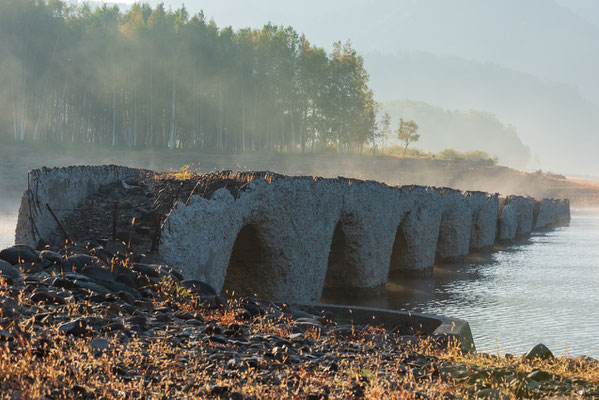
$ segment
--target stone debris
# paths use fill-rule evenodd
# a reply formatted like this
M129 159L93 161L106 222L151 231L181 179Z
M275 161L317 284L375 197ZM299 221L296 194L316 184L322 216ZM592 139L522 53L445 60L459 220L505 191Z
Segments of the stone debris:
M402 375L419 370L425 376L424 365L410 366L411 360L422 359L439 369L441 361L432 356L426 356L409 347L417 333L420 341L433 336L416 327L404 327L386 330L366 325L340 325L334 321L335 314L317 308L278 303L251 298L228 299L217 295L214 289L204 282L184 280L177 270L158 265L132 263L123 255L113 253L108 264L92 254L93 249L74 247L61 249L64 254L56 258L58 249L39 251L24 245L12 247L0 253L6 262L16 250L38 257L25 263L21 258L11 267L21 271L13 282L0 277L0 345L6 357L2 363L21 362L23 355L32 350L42 360L51 358L50 354L63 354L66 360L82 362L89 356L88 364L78 376L88 376L60 397L76 397L85 390L91 398L112 387L109 376L93 367L107 354L115 376L126 381L150 379L160 381L162 372L153 368L148 370L148 350L130 350L151 348L159 343L163 352L177 355L175 359L186 365L190 359L199 360L204 383L194 391L199 397L220 398L259 398L246 395L232 396L235 390L227 386L219 386L215 383L253 370L269 385L278 386L285 374L318 369L328 376L335 376L344 364L371 368L366 355L380 354L385 361L378 365L380 378L387 374L391 378L397 375L396 362L405 365ZM7 373L0 384L2 394L13 393L19 385ZM128 291L122 291L113 285L124 275L130 278ZM94 388L88 374L95 374L106 382ZM322 392L332 396L341 395L347 389L341 387ZM49 398L57 397L50 390L54 383L42 381L42 387L47 389ZM26 272L28 263L39 265L38 272ZM363 394L364 384L356 384L355 389ZM51 257L54 263L44 267L44 261ZM131 366L143 360L145 368ZM84 342L89 352L74 343ZM235 316L234 321L225 322L230 314ZM117 359L110 353L123 352ZM34 390L29 385L18 390ZM74 272L59 272L66 267ZM129 356L124 355L125 349L130 349ZM289 396L297 390L290 387ZM86 262L73 262L74 257Z
M64 254L57 258L58 247L39 252L31 247L19 246L0 253L0 257L9 258L16 251L36 256L33 268L22 261L12 265L20 273L12 280L0 276L0 349L2 374L0 393L6 398L193 398L250 400L284 398L317 399L350 398L428 399L487 398L545 398L553 396L596 398L599 394L596 378L599 363L591 358L571 359L549 358L550 350L539 344L521 358L486 355L461 355L414 315L389 326L366 316L367 324L354 321L366 309L331 306L302 306L245 297L230 299L220 296L206 282L185 280L176 269L158 265L134 263L123 254L110 254L105 248L101 254L110 257L109 263L90 253L93 249L72 246L60 249ZM125 276L129 279L128 291L112 286ZM88 257L85 264L70 262L77 254ZM94 268L95 273L83 274L87 268ZM53 264L44 266L50 258ZM59 272L70 268L74 272Z

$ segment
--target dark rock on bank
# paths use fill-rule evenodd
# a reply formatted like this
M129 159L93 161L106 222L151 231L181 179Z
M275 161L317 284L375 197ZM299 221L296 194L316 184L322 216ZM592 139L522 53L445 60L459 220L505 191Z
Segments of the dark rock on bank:
M34 263L40 261L39 255L36 250L28 246L24 245L16 245L0 251L0 260L3 260L13 265Z
M3 275L12 279L17 279L20 275L20 271L9 263L3 260L0 260L0 275Z
M537 358L542 359L550 359L554 358L553 354L545 345L540 343L532 347L524 356L524 358L528 360L532 360Z
M193 294L203 296L214 296L217 294L214 288L204 282L197 280L184 280L180 282L181 286L191 291Z

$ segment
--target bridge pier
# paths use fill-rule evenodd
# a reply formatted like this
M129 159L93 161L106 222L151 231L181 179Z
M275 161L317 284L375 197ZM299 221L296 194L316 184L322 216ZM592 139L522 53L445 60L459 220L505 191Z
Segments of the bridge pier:
M441 195L439 190L430 187L410 186L401 188L401 194L409 199L410 208L403 217L397 229L390 265L390 273L397 275L402 274L431 276L434 263L441 219Z
M498 240L504 242L512 241L519 237L527 236L532 232L535 203L534 199L529 197L515 196L510 196L500 200L499 206L500 214L498 220Z
M568 200L561 200L543 199L535 204L535 211L534 224L533 229L539 230L570 223L570 209Z
M499 203L497 194L493 194L477 191L469 191L464 193L471 198L472 217L470 233L470 252L484 252L491 251L495 242L496 236L498 212Z
M436 253L436 258L438 262L446 262L451 263L464 261L469 252L472 215L472 210L471 197L463 195L462 191L446 188L441 188L442 200L442 209L438 241Z
M397 225L408 207L408 202L402 195L399 189L390 187L383 187L375 182L353 182L348 180L343 193L343 207L335 231L329 257L325 286L325 290L353 289L364 290L375 289L383 287L387 281L389 269L389 259Z

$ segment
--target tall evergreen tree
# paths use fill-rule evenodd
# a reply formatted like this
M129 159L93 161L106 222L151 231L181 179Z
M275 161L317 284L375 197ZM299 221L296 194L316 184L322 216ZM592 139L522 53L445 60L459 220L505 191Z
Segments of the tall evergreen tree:
M89 5L71 6L60 0L1 0L0 5L0 135L18 140L39 140L104 144L113 146L154 147L208 151L315 151L333 146L341 151L354 151L366 143L372 143L376 134L376 107L362 59L349 44L336 43L331 54L310 44L308 40L291 28L268 24L260 29L244 29L236 31L229 27L220 28L201 13L190 16L185 7L170 12L161 4L153 8L147 4L136 3L123 13L118 7L105 5L92 9Z

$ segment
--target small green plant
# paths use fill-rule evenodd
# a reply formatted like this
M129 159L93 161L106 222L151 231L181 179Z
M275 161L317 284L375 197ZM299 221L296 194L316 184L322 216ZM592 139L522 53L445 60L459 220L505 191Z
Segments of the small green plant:
M181 180L185 180L190 179L192 175L191 171L191 167L189 164L185 164L176 172L174 174L175 179Z
M193 296L190 290L184 287L179 285L174 279L168 276L162 278L158 285L159 291L166 295L177 297L188 298L192 298Z

